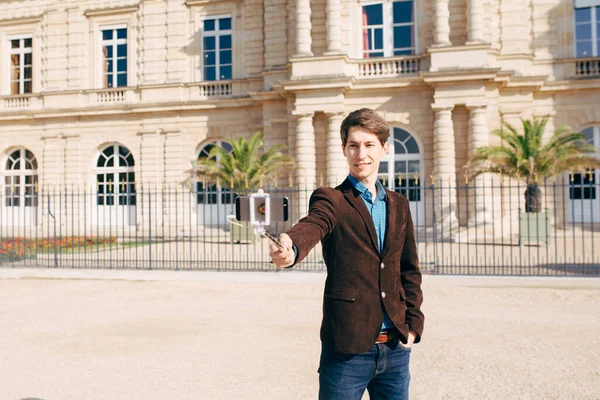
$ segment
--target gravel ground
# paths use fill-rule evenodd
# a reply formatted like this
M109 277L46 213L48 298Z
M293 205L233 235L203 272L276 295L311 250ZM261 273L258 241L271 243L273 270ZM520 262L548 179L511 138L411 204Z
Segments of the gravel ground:
M240 273L53 270L0 270L0 400L135 399L315 399L317 391L317 365L320 347L319 330L324 273ZM600 399L600 279L562 278L528 278L424 276L426 327L423 341L413 349L411 399Z

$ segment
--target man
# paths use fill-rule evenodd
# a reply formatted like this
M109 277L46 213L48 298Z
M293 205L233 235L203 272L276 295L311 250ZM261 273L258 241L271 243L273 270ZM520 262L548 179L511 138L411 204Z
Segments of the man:
M366 388L372 400L408 399L410 350L413 344L419 342L423 329L424 317L420 309L422 302L421 280L412 220L407 199L398 193L385 190L377 178L381 157L388 152L389 127L377 113L368 109L360 109L349 114L341 125L342 149L349 165L349 177L337 188L320 188L314 191L310 199L309 214L279 238L286 252L271 244L271 258L278 268L290 267L302 260L318 242L322 241L323 255L327 269L321 330L322 349L319 370L319 399L336 400L360 400Z

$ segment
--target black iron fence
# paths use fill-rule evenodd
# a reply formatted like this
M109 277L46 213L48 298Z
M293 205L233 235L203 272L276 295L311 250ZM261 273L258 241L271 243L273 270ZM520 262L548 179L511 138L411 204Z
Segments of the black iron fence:
M233 219L235 192L224 190L191 190L185 186L165 187L125 185L121 194L116 186L113 192L104 193L83 189L65 188L23 193L5 192L0 196L0 267L99 268L194 270L271 270L268 241L255 236L252 227ZM416 180L396 182L404 185L394 189L408 198L415 226L421 268L425 273L450 274L567 276L600 276L600 191L594 180L575 176L569 181L548 183L540 186L540 213L525 212L525 186L518 183L495 182L485 177L470 185L457 182L419 187ZM275 235L285 231L304 215L312 189L284 188L264 188L270 194L290 198L289 221L273 223L269 231ZM296 269L308 271L325 270L319 245Z

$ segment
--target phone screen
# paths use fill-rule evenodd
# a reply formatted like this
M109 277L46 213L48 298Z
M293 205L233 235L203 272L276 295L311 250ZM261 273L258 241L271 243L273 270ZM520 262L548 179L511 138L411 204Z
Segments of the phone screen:
M270 213L269 220L272 222L278 222L287 221L289 217L288 213L289 203L287 198L282 196L272 196L270 199ZM239 221L250 221L250 202L248 196L238 196L235 201L235 209L236 219ZM255 215L259 216L262 214L264 217L265 209L264 201L255 202Z

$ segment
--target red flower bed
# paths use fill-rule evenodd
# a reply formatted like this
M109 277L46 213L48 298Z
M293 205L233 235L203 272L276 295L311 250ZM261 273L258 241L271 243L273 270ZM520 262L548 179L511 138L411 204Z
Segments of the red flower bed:
M77 247L90 246L112 243L116 242L116 238L102 238L87 236L69 236L55 239L51 238L37 239L13 238L0 241L0 260L16 261L25 257L28 255L36 253L40 251L45 252L51 251L56 247L62 249L72 249Z

